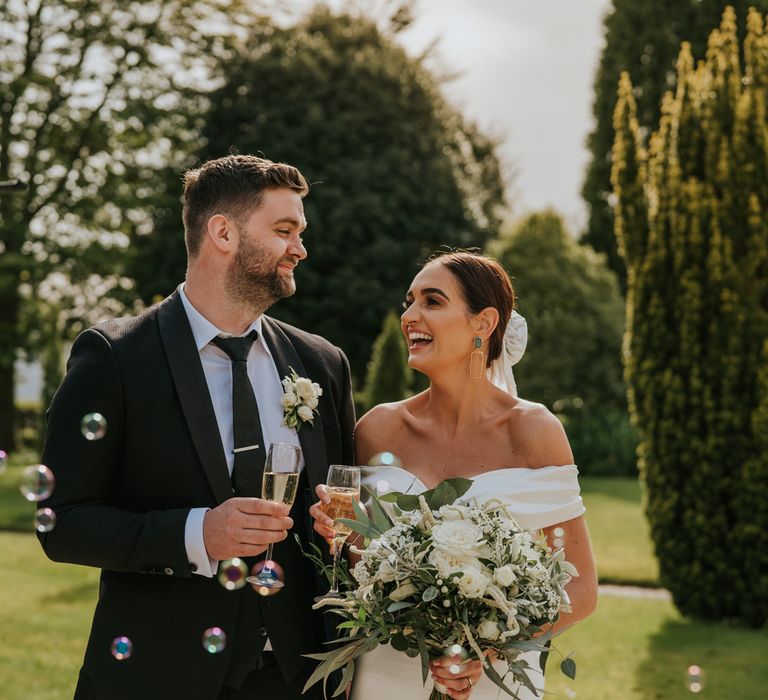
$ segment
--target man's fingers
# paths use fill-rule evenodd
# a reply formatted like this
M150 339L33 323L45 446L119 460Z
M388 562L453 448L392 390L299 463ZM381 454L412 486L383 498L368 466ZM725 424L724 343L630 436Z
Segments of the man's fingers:
M237 528L245 530L278 531L285 531L290 530L293 526L293 519L287 516L282 517L278 517L263 515L241 515L232 522Z
M316 488L316 493L321 502L325 503L329 503L331 499L328 493L326 484L318 484Z
M234 505L240 512L248 514L257 515L286 516L289 512L291 508L287 505L258 498L233 498Z

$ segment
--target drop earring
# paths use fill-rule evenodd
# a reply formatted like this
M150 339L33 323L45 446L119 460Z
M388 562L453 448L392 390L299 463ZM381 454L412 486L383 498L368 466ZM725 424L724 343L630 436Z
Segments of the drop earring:
M474 345L475 349L472 351L470 361L470 377L473 379L480 379L483 373L484 355L482 348L483 340L479 337L474 337Z

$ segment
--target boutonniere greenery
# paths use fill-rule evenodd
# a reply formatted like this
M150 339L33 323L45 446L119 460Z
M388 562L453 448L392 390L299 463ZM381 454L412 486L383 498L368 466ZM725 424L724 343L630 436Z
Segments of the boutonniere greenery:
M282 404L284 412L283 425L294 428L298 430L304 422L313 425L314 416L317 415L317 407L323 392L322 388L316 383L305 377L299 377L294 369L290 368L291 374L282 380L283 391Z

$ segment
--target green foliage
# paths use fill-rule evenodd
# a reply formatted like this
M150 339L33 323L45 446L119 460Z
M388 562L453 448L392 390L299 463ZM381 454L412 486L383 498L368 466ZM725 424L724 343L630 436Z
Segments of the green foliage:
M383 316L401 301L424 256L441 245L482 246L497 231L503 202L503 185L493 143L444 102L437 83L419 59L410 58L393 37L365 18L334 14L320 6L296 26L270 28L249 43L249 52L233 56L223 68L229 80L214 93L204 132L207 144L200 157L218 157L233 150L291 163L300 168L314 186L304 205L309 224L305 237L310 259L297 270L298 294L276 306L272 312L284 320L321 334L346 349L356 378L362 377ZM173 286L159 289L152 281L175 253L176 282L184 272L183 254L178 252L179 234L158 236L144 248L137 285L151 293L167 293ZM175 214L166 218L177 223L180 217L178 203Z
M586 408L578 401L557 401L553 408L563 423L567 433L575 459L582 475L607 476L635 476L637 472L637 460L636 453L638 442L637 433L631 424L627 408L604 407L595 409Z
M402 400L408 395L412 372L407 363L408 355L401 330L399 317L393 312L389 312L385 318L380 335L374 343L366 377L365 392L366 410L380 404Z
M676 93L665 96L658 130L652 136L647 154L643 147L631 80L623 75L616 112L612 180L617 195L616 230L628 270L626 365L631 409L641 437L640 470L647 487L647 508L662 578L683 614L762 625L768 620L768 453L766 439L768 407L768 275L768 117L765 110L768 81L768 37L760 13L750 12L741 66L734 11L727 9L719 29L711 33L706 58L695 67L689 44L684 44L677 65Z
M661 98L666 90L676 88L675 63L682 41L690 41L695 55L703 55L711 28L716 25L726 4L734 6L740 22L745 18L749 7L756 7L763 12L768 11L768 0L700 0L693 2L670 2L666 0L613 0L612 6L604 20L605 43L594 81L594 128L587 141L591 157L582 191L589 208L588 226L581 239L596 250L607 254L609 267L618 274L621 284L625 288L625 266L618 252L614 233L611 188L611 152L614 139L613 116L617 98L616 87L621 71L627 71L632 79L637 107L637 120L644 134L658 122Z
M100 287L122 311L130 298L130 281L121 277L124 250L130 237L152 225L146 205L167 166L174 166L195 143L195 125L201 84L211 83L219 57L231 49L236 31L258 24L247 0L222 0L216 4L198 0L152 0L142 3L113 0L53 0L33 3L9 0L0 4L0 179L21 178L28 186L25 192L0 195L0 445L13 445L13 363L19 348L53 347L47 340L52 335L71 336L83 321L68 312L67 302Z
M624 430L621 441L600 433L604 427L618 427L627 411L620 355L624 308L615 275L606 266L604 257L574 241L555 212L546 211L530 215L502 237L496 250L499 260L513 276L520 312L528 320L529 340L525 355L514 370L521 397L543 403L560 415L566 425L577 462L589 474L619 473L632 475L634 446L631 434Z

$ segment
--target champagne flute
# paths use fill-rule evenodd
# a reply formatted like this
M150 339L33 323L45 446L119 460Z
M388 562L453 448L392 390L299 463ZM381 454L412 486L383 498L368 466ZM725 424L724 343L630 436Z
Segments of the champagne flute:
M331 588L325 595L319 596L317 600L328 598L341 598L337 583L336 569L344 542L353 529L339 520L343 518L350 519L355 519L354 502L359 501L360 495L360 469L354 466L338 465L330 465L327 479L327 492L331 501L320 506L324 513L333 520L334 539L329 541L333 558L333 570Z
M262 484L262 498L270 501L292 506L297 492L299 477L299 469L301 452L298 447L282 443L271 443L264 468ZM283 588L284 584L278 577L274 569L273 552L273 544L269 542L263 566L257 576L251 576L246 579L251 584L260 588L271 589Z

